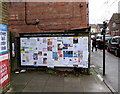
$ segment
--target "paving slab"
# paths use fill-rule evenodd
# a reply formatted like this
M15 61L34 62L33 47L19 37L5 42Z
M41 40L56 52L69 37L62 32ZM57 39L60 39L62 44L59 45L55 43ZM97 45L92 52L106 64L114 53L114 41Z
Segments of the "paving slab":
M78 77L70 76L72 77L64 77L64 92L83 92L83 88L81 84L80 78Z
M64 92L63 89L64 88L59 86L59 87L54 86L50 87L52 86L46 86L43 91L44 92Z
M40 92L38 93L42 92L44 94L44 92L48 93L51 92L64 92L65 94L73 92L78 92L80 94L93 92L96 93L101 92L106 94L111 93L111 92L105 84L101 81L100 80L96 75L98 75L94 73L96 72L92 72L91 75L82 75L76 76L72 74L66 76L66 77L62 75L56 75L50 74L43 72L35 71L29 72L29 71L25 73L16 74L12 75L14 76L11 81L11 86L12 90L11 92Z

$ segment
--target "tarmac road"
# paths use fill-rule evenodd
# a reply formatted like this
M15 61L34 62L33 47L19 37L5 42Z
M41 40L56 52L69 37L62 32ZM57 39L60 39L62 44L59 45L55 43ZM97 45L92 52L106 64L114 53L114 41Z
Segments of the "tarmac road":
M112 86L112 88L116 91L120 93L120 91L117 90L120 90L120 89L118 89L120 85L118 85L120 81L118 81L118 76L119 78L118 71L118 67L120 64L119 65L120 58L115 56L115 55L112 54L107 52L106 50L106 53L105 57L106 55L105 70L105 76L103 77L106 82L111 86ZM94 64L95 66L96 71L100 74L101 74L102 77L103 73L103 51L98 49L98 51L91 52L91 64Z

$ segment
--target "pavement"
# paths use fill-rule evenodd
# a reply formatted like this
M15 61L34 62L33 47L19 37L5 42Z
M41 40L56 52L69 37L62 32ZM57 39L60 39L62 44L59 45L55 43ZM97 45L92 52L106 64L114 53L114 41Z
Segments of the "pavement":
M105 93L113 94L109 88L107 87L103 81L99 79L98 74L93 70L95 69L91 68L90 75L85 75L81 74L77 75L73 74L62 75L64 74L56 75L51 73L40 71L27 71L23 73L17 73L19 74L12 73L11 76L11 88L8 94L10 93L14 94L22 92L22 93L33 92L51 92L69 92L67 93L74 92L78 92L83 93L83 94L87 92L96 93L101 92L107 94Z
M114 54L110 53L109 54L106 50L105 60L106 58L105 62L106 60L105 65L105 76L103 76L103 51L98 49L98 51L95 51L91 53L91 65L92 63L95 67L96 72L100 74L103 78L105 82L111 86L114 90L120 94L120 86L119 88L120 84L119 77L120 73L119 69L120 69L119 67L120 63L119 65L120 58L115 56Z

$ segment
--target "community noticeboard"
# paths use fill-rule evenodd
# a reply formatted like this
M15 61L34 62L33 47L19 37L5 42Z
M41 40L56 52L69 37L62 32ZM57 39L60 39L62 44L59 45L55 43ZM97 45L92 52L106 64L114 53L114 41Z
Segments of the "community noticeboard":
M8 50L7 45L7 26L2 24L0 24L0 88L7 84L9 81L9 68L8 55L8 51L7 48Z
M89 56L88 45L88 36L67 36L69 37L63 36L59 37L53 36L49 37L21 37L20 40L21 64L21 66L39 66L56 67L73 67L75 66L83 68L88 68L88 60Z

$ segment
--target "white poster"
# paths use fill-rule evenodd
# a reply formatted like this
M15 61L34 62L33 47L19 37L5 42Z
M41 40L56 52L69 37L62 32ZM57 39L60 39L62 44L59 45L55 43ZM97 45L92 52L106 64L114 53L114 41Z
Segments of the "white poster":
M21 38L20 41L21 59L21 66L42 66L55 67L72 67L76 66L84 68L88 68L88 37L32 37L28 38Z

